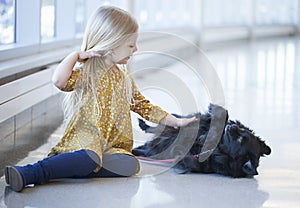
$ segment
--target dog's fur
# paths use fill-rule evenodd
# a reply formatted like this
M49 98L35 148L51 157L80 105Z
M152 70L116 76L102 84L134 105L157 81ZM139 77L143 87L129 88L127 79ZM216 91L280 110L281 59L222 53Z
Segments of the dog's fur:
M211 119L211 114L210 111L204 114L198 113L190 116L196 116L197 120L183 127L177 129L169 126L159 125L155 127L151 127L139 118L139 125L145 132L154 134L154 138L143 145L133 149L133 154L137 156L152 157L155 159L168 159L176 157L179 158L178 163L173 167L182 173L187 172L214 173L230 176L235 178L244 177L250 177L258 174L257 169L260 157L271 153L271 148L264 143L252 130L245 126L240 121L227 120L221 139L216 148L212 151L210 156L203 161L199 162L199 156L204 145L210 127ZM174 115L178 118L183 116Z

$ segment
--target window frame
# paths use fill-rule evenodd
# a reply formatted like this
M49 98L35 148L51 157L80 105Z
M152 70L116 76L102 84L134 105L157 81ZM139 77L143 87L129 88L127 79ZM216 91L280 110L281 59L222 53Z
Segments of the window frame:
M75 11L76 1L72 0L56 0L56 25L55 23L56 36L51 41L43 42L41 40L40 18L41 6L41 0L15 0L15 43L2 45L0 47L0 62L15 58L21 57L43 52L50 50L79 45L82 38L82 36L76 34ZM201 39L201 35L212 29L229 29L232 27L228 26L221 28L215 26L211 27L206 27L203 21L204 8L205 0L192 0L190 6L190 10L193 14L193 23L188 27L194 27L199 34L198 38ZM255 35L255 31L262 29L268 29L274 25L267 25L263 28L255 23L255 2L258 0L253 0L250 10L251 16L248 25L242 25L246 31L250 31L247 37L251 39ZM139 14L139 8L140 0L123 0L121 6L133 14ZM100 5L98 0L85 0L85 21L95 8L95 5ZM300 33L300 0L298 0L298 18L299 20L297 25L293 25L291 26ZM117 0L102 0L100 3L108 2L112 5L117 5ZM175 29L183 30L184 24L178 23ZM145 23L153 29L151 26L153 20L148 20L152 22ZM162 11L165 11L166 4L162 4ZM288 25L280 25L283 31ZM169 29L167 28L153 28L160 30ZM177 13L180 12L180 8L176 7ZM170 20L171 25L177 24ZM201 7L196 10L195 5Z

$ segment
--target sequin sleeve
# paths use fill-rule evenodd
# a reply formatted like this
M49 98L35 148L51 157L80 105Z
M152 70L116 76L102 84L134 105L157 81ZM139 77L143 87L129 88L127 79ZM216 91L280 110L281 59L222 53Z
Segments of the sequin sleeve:
M80 69L76 69L78 70L73 70L69 79L68 80L68 81L65 87L61 88L62 91L69 92L74 90L75 88L76 81L78 78L80 74Z
M168 115L168 113L161 108L157 106L150 103L150 101L145 98L140 92L132 79L133 92L133 103L131 106L131 110L136 113L137 113L147 120L158 124L164 117Z

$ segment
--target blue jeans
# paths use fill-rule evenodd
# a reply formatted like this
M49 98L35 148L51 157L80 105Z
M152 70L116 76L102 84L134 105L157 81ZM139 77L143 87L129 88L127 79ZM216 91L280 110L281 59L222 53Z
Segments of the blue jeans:
M93 171L99 166L100 160L97 154L90 150L85 150L83 149L78 151L63 153L46 158L35 163L24 166L10 166L5 168L5 177L6 183L10 185L14 191L21 191L27 184L43 184L52 179L67 178L80 178L103 177L127 177L136 173L138 169L139 163L135 157L130 155L124 154L103 155L102 160L102 168L96 173Z

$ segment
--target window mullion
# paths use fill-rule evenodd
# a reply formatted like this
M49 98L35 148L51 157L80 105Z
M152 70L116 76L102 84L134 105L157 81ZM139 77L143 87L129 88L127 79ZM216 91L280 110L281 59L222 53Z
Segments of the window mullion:
M38 0L16 0L16 44L25 45L32 45L39 44L41 39L40 34L40 1Z

